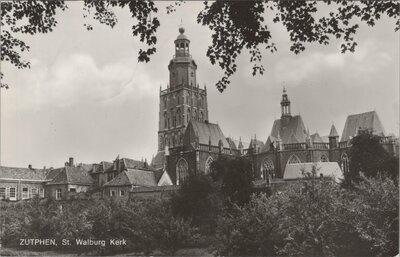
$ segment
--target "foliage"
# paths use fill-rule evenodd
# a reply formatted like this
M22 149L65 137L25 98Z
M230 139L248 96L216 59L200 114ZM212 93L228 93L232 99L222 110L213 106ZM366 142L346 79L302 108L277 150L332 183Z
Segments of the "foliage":
M107 199L88 201L74 201L60 202L49 200L36 199L2 206L2 213L4 228L1 243L5 246L19 246L19 238L46 238L55 239L59 246L44 247L30 246L31 250L40 249L51 249L58 250L62 249L61 239L70 239L74 251L81 252L94 251L98 254L105 254L132 251L149 255L156 250L161 250L168 254L172 254L190 242L195 241L198 236L197 228L191 226L190 222L182 219L173 217L169 202L161 199L123 201L115 199ZM75 243L75 239L91 239L106 240L106 246L84 246L78 247ZM108 243L110 239L124 239L128 242L126 246L113 246ZM71 247L65 246L65 249L71 250Z
M205 233L213 233L214 230L217 224L217 219L223 208L222 201L218 189L209 176L203 174L191 175L183 184L180 191L171 199L172 209L175 216L184 218L188 220L191 220L193 225L201 228Z
M243 50L249 51L254 75L258 73L262 75L265 69L261 64L264 48L272 53L278 49L272 39L269 23L281 23L288 31L291 43L290 50L297 54L304 51L307 43L329 44L331 39L342 39L341 49L343 53L348 51L353 52L357 44L353 38L361 24L372 26L384 15L396 21L395 31L400 29L399 12L400 3L396 1L351 1L335 0L313 1L228 1L218 0L211 2L204 1L204 9L197 15L197 22L209 28L212 32L212 44L208 47L207 55L212 64L218 64L224 72L223 77L215 84L221 93L230 84L230 78L236 71L237 67L236 60ZM1 1L1 24L3 28L1 34L1 61L8 61L19 68L29 67L29 62L22 60L19 52L29 50L29 46L22 41L14 37L14 33L46 33L53 30L57 23L55 14L59 11L64 11L67 7L64 1L31 1ZM90 17L102 24L112 27L116 25L118 20L114 12L116 8L128 8L135 23L132 26L132 34L150 47L139 51L137 60L148 62L150 56L156 52L156 46L157 41L156 32L160 24L157 17L158 9L153 1L132 0L128 1L105 1L85 0L83 11L85 18ZM181 6L182 0L167 6L167 13L173 13L177 6ZM91 24L85 22L84 26L89 30L94 29ZM324 8L328 8L330 13L324 14Z
M217 239L214 245L219 255L242 256L248 255L255 256L377 256L393 256L397 254L399 236L398 225L399 191L391 179L383 177L371 178L361 177L361 181L357 186L357 190L343 189L338 185L327 180L314 183L308 179L300 183L293 183L280 192L275 194L268 198L263 195L253 195L251 201L246 205L224 216L221 220L217 229Z
M241 207L236 206L233 212L227 213L221 218L217 230L215 247L218 255L229 256L276 256L277 252L277 246L282 244L283 240L282 236L279 232L280 228L279 221L281 216L284 215L281 201L283 198L279 196L273 198L269 198L264 194L253 195L248 205Z
M277 49L268 26L265 22L265 17L272 17L273 23L281 23L289 33L291 44L290 50L297 54L305 50L305 43L329 44L331 38L343 39L341 46L342 52L354 51L357 44L353 38L360 24L354 21L358 19L370 26L374 26L376 21L383 15L390 17L397 21L396 26L396 31L400 28L400 23L398 19L400 3L395 1L355 1L351 2L339 0L333 1L329 0L321 1L226 1L219 0L210 3L204 2L205 8L198 15L198 22L212 30L212 44L208 49L207 54L212 64L218 63L224 71L224 76L217 84L217 88L222 92L230 83L229 78L237 70L236 59L245 48L250 52L250 62L254 63L253 70L253 75L264 72L264 67L260 65L262 58L261 46L274 53ZM324 5L333 6L328 15L320 15Z
M249 160L243 157L228 157L222 156L217 159L211 163L210 167L213 180L217 182L220 188L222 194L227 201L232 204L236 204L242 206L250 200L250 196L252 192L252 168L251 164Z
M396 180L398 179L398 172L399 168L398 163L398 157L391 157L389 153L385 150L380 142L380 137L369 132L358 135L351 140L352 145L349 151L350 164L349 169L349 173L345 174L346 183L356 182L360 180L360 171L367 177L374 177L383 172Z

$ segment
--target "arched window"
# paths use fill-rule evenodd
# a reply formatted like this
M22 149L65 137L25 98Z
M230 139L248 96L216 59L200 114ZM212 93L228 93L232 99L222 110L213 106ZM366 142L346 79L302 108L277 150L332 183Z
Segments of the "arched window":
M213 158L210 156L209 156L205 163L205 174L209 174L211 170L210 171L210 166L213 161Z
M321 154L320 161L321 162L329 162L329 161L328 157L324 154L322 156Z
M180 158L177 163L176 166L176 175L177 179L176 184L178 185L183 183L187 178L189 174L188 171L188 164L186 160L182 158Z
M183 41L180 45L180 46L183 50L184 48L185 47Z
M262 164L261 169L261 178L267 180L267 184L268 184L270 176L272 178L276 177L275 176L275 172L274 165L271 159L267 158L265 158Z
M165 111L164 116L164 123L165 121L164 127L167 128L168 126L168 121L167 114Z
M287 164L301 163L300 159L295 155L293 153L293 156L292 154L288 160Z
M346 153L343 153L341 157L341 166L343 173L347 173L349 170L349 159Z

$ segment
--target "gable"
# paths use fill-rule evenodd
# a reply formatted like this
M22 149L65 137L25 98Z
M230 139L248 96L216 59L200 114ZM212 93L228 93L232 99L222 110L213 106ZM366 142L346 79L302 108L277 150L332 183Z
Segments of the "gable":
M208 145L210 141L212 146L219 146L219 142L221 141L224 148L229 148L229 144L221 130L218 124L215 124L207 122L192 121L191 120L189 124L185 131L184 136L184 145L190 145L194 143L198 140L198 144Z
M357 135L358 129L365 129L372 130L373 134L376 135L384 136L385 132L383 127L377 114L374 110L370 112L362 113L353 115L349 115L346 120L341 139L342 142L347 141L353 137Z
M302 143L306 142L306 130L302 119L300 115L296 115L298 116L294 116L290 117L288 124L285 126L283 126L282 121L283 120L279 119L275 120L270 135L275 138L278 138L278 135L281 139L283 144L296 143Z

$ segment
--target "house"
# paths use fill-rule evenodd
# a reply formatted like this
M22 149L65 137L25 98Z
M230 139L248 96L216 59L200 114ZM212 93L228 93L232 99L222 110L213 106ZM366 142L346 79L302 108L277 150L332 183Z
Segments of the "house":
M46 177L47 173L47 169L33 169L30 164L28 168L22 168L8 167L0 166L0 200L9 200L14 201L28 199L35 197L44 197L44 192L45 184L50 180Z
M73 162L73 158L69 158L69 162L65 163L65 166L61 168L53 169L48 173L47 178L48 180L45 185L45 196L49 198L53 198L57 200L64 200L68 199L72 196L74 196L78 193L85 193L89 191L93 188L94 184L94 180L90 175L88 171L88 167L81 165L75 166Z
M114 178L108 182L103 185L103 196L120 197L129 197L130 192L132 192L134 188L139 188L163 186L167 186L174 185L169 177L167 172L160 170L152 170L134 169L128 168L120 173Z

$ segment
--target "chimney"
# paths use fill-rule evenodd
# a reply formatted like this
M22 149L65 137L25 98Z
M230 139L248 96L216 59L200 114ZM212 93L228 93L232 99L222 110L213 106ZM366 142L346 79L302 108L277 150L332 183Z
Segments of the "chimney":
M32 169L32 165L30 163L28 166L29 169Z
M74 159L75 158L71 157L69 159L69 165L70 167L74 166Z

